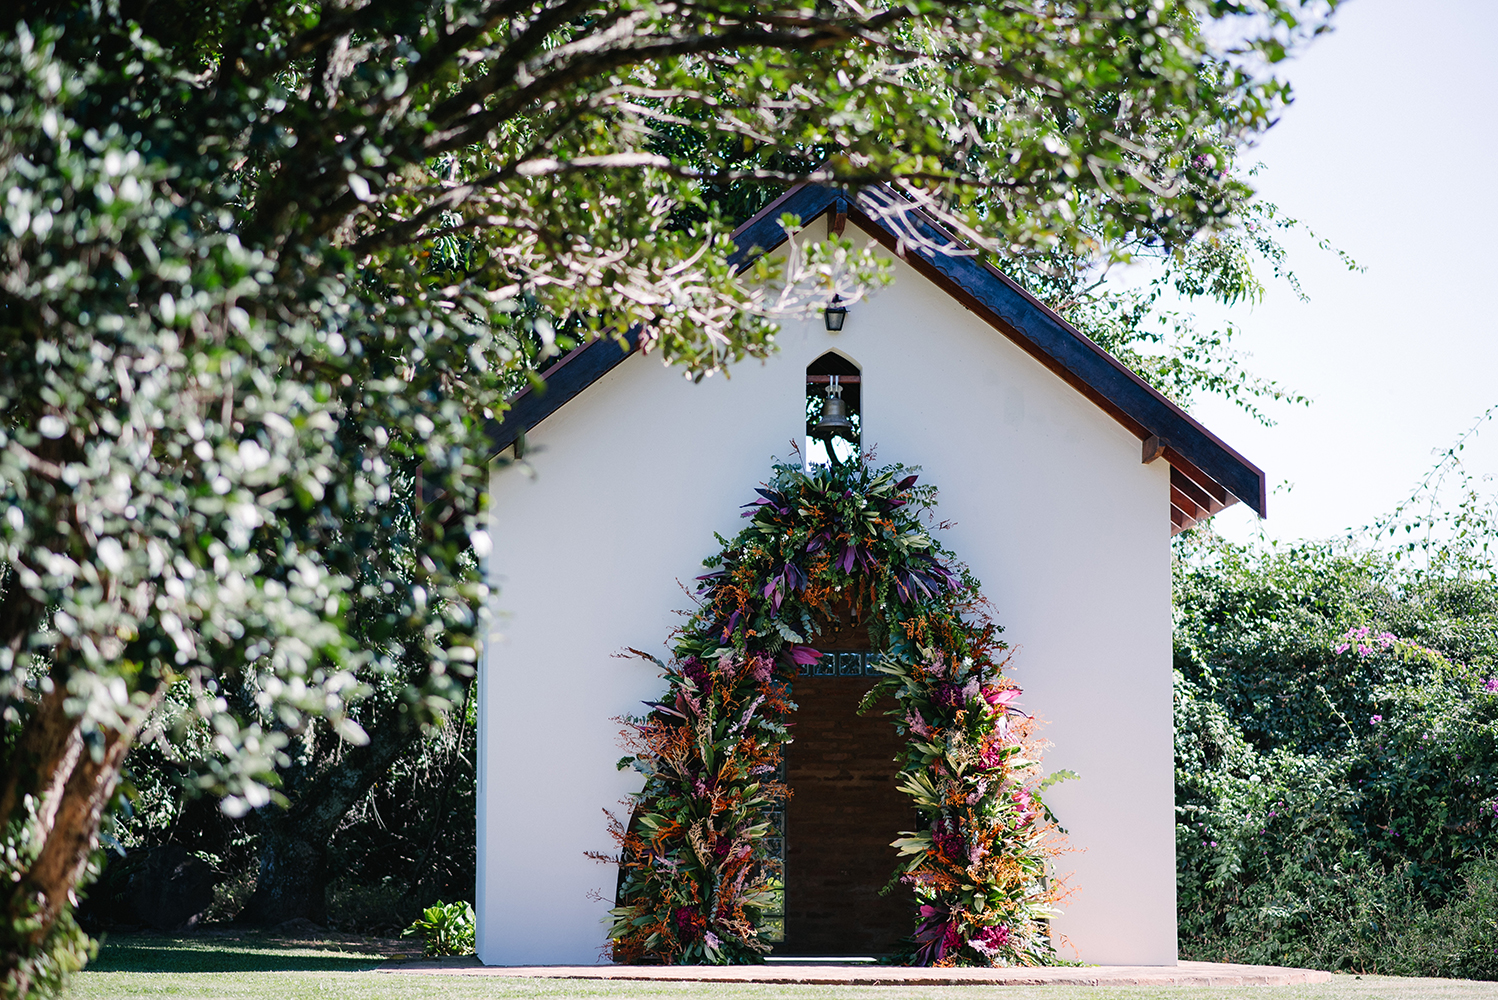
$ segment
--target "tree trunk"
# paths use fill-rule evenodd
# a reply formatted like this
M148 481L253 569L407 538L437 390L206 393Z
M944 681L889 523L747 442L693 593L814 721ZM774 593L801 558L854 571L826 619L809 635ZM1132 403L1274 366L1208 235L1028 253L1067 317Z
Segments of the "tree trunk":
M291 812L268 824L262 835L260 847L260 868L254 893L237 918L237 922L270 927L296 918L304 918L322 926L327 920L326 891L329 880L328 864L329 842L319 831L301 828Z
M32 987L39 960L45 960L48 940L65 910L75 901L73 894L97 845L99 826L117 784L123 763L143 721L160 698L160 689L123 730L101 730L98 744L86 748L80 720L68 717L59 683L42 699L6 764L11 767L2 796L6 824L7 850L18 849L22 859L29 853L18 841L24 831L36 853L29 865L5 872L11 884L4 889L5 920L0 926L0 970L6 994L24 998ZM27 815L18 815L28 794L36 804Z
M300 917L322 925L327 921L326 889L331 878L328 861L333 836L342 819L422 734L416 726L402 731L394 712L368 728L371 742L363 747L345 748L339 761L326 763L307 781L293 783L288 792L292 802L286 811L266 811L260 850L260 869L254 893L236 918L237 922L258 926L272 926Z

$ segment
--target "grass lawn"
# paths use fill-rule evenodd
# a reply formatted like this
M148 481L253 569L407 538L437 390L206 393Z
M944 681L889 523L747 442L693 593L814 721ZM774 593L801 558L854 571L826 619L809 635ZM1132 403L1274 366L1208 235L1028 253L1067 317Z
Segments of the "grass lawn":
M124 935L108 938L96 962L73 981L71 1000L141 1000L161 998L188 1000L465 1000L481 998L618 997L708 998L719 1000L895 1000L960 996L964 1000L1162 1000L1192 997L1208 992L1198 987L963 986L919 987L740 985L562 980L521 980L374 971L404 949L398 943L332 935L294 940L269 934L212 932L192 936ZM1338 976L1331 983L1285 987L1252 986L1210 990L1216 1000L1498 1000L1498 984L1449 980Z

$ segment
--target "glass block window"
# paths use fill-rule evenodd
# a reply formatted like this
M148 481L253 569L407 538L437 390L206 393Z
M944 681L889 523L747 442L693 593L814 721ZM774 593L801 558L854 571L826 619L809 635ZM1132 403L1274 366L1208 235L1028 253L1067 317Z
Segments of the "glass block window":
M801 664L798 669L799 676L842 677L881 676L875 666L880 654L865 652L823 652L820 660L814 664Z

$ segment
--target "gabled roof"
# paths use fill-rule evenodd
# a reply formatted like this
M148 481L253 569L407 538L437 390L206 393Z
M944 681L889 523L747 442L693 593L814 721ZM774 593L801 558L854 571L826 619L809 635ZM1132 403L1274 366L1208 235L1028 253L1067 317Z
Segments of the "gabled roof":
M737 250L731 262L741 267L787 240L779 221L786 212L798 216L805 227L827 212L842 213L895 254L1093 402L1141 439L1143 463L1163 458L1171 465L1171 533L1192 525L1241 500L1262 517L1266 515L1266 474L1009 278L971 253L953 256L926 247L968 246L919 209L903 210L903 223L916 239L903 239L888 220L868 213L842 191L809 182L793 188L747 221L734 235ZM496 454L595 382L637 348L638 330L626 335L627 351L611 340L599 340L573 350L544 373L545 391L524 390L517 395L502 422L491 421L487 430Z

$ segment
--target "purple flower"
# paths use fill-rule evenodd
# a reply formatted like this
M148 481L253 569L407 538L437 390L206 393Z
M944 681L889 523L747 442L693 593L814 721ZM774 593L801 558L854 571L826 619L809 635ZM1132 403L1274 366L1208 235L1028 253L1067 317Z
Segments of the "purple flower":
M822 653L807 645L793 645L789 647L789 655L794 664L805 665L815 664L822 657Z
M939 853L949 861L960 862L965 855L963 839L957 833L944 833L938 832L933 835L933 843Z
M674 918L680 935L685 941L692 941L699 937L706 928L706 920L702 913L690 907L677 908L674 914Z
M1484 692L1494 693L1498 693L1498 676L1488 678L1483 688Z
M960 939L956 933L956 920L948 921L952 911L946 906L928 904L920 906L919 911L922 921L916 929L914 937L918 947L916 955L916 964L929 965L942 960L951 945Z
M706 694L712 691L712 679L705 666L694 656L688 658L682 665L682 672L684 676L691 680L698 690Z
M1370 725L1376 725L1383 721L1383 716L1376 714L1370 717Z

